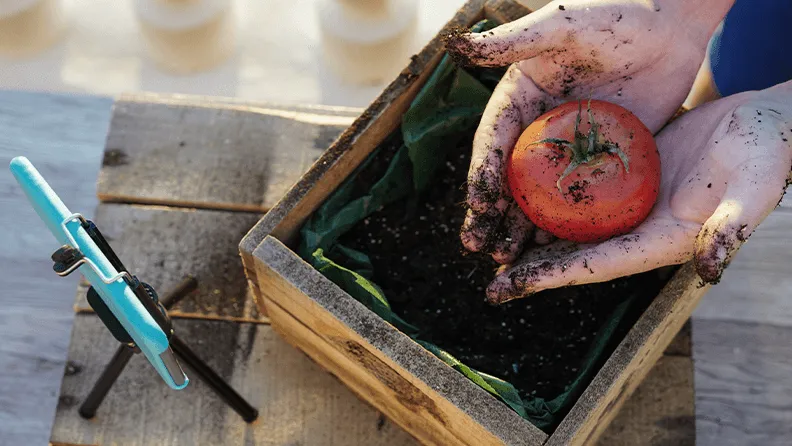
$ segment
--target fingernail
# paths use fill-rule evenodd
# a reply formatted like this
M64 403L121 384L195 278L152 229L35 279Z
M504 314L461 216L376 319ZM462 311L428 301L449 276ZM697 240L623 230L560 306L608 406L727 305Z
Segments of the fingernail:
M478 237L469 230L463 229L460 234L460 238L463 245L467 250L474 252L478 252L484 244Z
M552 242L555 237L550 233L542 229L537 229L534 238L535 242L539 245L546 245Z
M491 295L488 291L486 300L485 301L489 304L493 306L498 306L511 300L513 299L506 299L496 295Z
M743 225L736 227L726 224L703 228L696 238L696 248L694 254L694 264L696 271L703 281L710 284L715 284L719 283L724 272L731 262L735 253L745 241L747 226Z
M489 235L495 227L487 214L478 214L472 211L468 211L460 232L460 235L463 245L467 249L474 252L481 252L487 245Z
M506 275L501 274L496 276L488 286L486 290L487 301L493 305L498 305L507 302L516 298L510 291L511 282Z
M720 282L724 269L726 265L722 263L722 261L711 256L700 255L694 257L694 265L697 273L704 282L710 284L716 284Z
M494 261L502 265L506 265L512 263L517 257L512 253L496 251L496 252L492 253L492 257Z
M480 213L486 212L489 208L489 204L483 199L479 195L478 191L468 190L468 197L466 203L469 209L475 212Z

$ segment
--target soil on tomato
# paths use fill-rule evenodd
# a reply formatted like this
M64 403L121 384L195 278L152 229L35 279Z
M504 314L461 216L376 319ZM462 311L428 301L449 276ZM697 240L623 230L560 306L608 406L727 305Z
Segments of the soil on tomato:
M583 360L595 337L618 305L630 297L637 297L637 304L619 327L608 349L605 359L664 285L665 279L656 271L599 284L570 287L542 292L530 297L495 306L485 302L485 290L499 265L488 256L467 252L460 243L459 232L466 212L465 201L466 178L470 160L470 139L449 156L433 182L421 197L402 200L385 207L358 224L341 238L340 243L368 254L374 266L374 280L383 290L395 313L422 330L419 338L439 346L473 369L498 377L513 384L524 398L540 397L551 399L561 394L576 378L584 365ZM383 148L356 180L357 187L366 191L381 177L401 143L394 141Z
M589 184L589 182L585 180L578 180L568 187L568 192L572 197L572 198L575 203L579 203L586 200L592 200L594 196L586 194Z

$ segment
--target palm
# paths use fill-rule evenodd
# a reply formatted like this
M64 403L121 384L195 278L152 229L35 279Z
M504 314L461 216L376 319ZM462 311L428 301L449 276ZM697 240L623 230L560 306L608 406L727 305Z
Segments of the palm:
M529 251L520 262L499 274L488 289L488 298L494 302L502 302L534 293L541 290L574 284L600 282L694 259L698 273L707 282L717 282L734 253L778 203L786 188L792 162L792 81L767 90L740 94L705 105L684 115L661 132L657 138L663 170L661 189L657 204L645 222L630 234L596 245L577 246L563 242Z
M616 103L632 111L653 132L658 131L680 107L691 87L703 58L707 40L713 29L700 29L694 32L679 33L678 10L661 10L644 0L600 1L573 3L556 1L525 17L481 34L450 36L447 40L448 52L465 63L481 66L500 66L512 64L491 98L475 137L469 177L468 204L470 208L461 236L464 244L470 250L491 252L496 261L510 263L520 254L534 227L514 204L505 185L505 161L523 129L545 111L570 100L594 98Z
M677 111L689 91L704 55L705 45L694 41L698 36L679 32L678 24L669 20L670 13L657 12L654 7L640 0L594 6L557 1L522 19L498 28L489 37L481 36L482 44L494 49L498 46L489 42L502 36L508 36L517 42L509 42L507 48L499 48L485 59L472 58L471 62L481 65L495 65L513 63L514 74L504 82L503 89L539 89L548 106L575 99L592 97L613 102L633 111L654 133ZM563 10L557 9L561 2L566 5Z

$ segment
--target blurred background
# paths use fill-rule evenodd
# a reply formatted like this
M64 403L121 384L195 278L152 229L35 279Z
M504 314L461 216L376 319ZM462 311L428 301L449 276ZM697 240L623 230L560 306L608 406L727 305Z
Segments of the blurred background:
M247 100L287 103L304 103L360 107L366 106L410 59L453 15L465 0L59 0L0 0L0 89L72 92L109 96L140 91L233 97Z

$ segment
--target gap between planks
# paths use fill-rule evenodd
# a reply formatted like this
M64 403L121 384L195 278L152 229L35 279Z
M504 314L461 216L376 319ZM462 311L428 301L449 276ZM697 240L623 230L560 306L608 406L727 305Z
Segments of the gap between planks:
M145 197L141 197L128 195L116 195L97 192L97 197L100 202L134 206L157 207L166 208L176 210L201 210L231 212L249 213L267 211L258 205L230 204L220 206L213 204L209 204L198 201L159 199L150 199Z
M182 312L170 310L167 315L172 319L186 319L212 321L221 321L241 323L248 323L266 325L270 325L271 323L269 317L263 316L258 319L240 317L203 315ZM90 308L82 308L75 305L74 310L75 314L95 314L94 310Z

